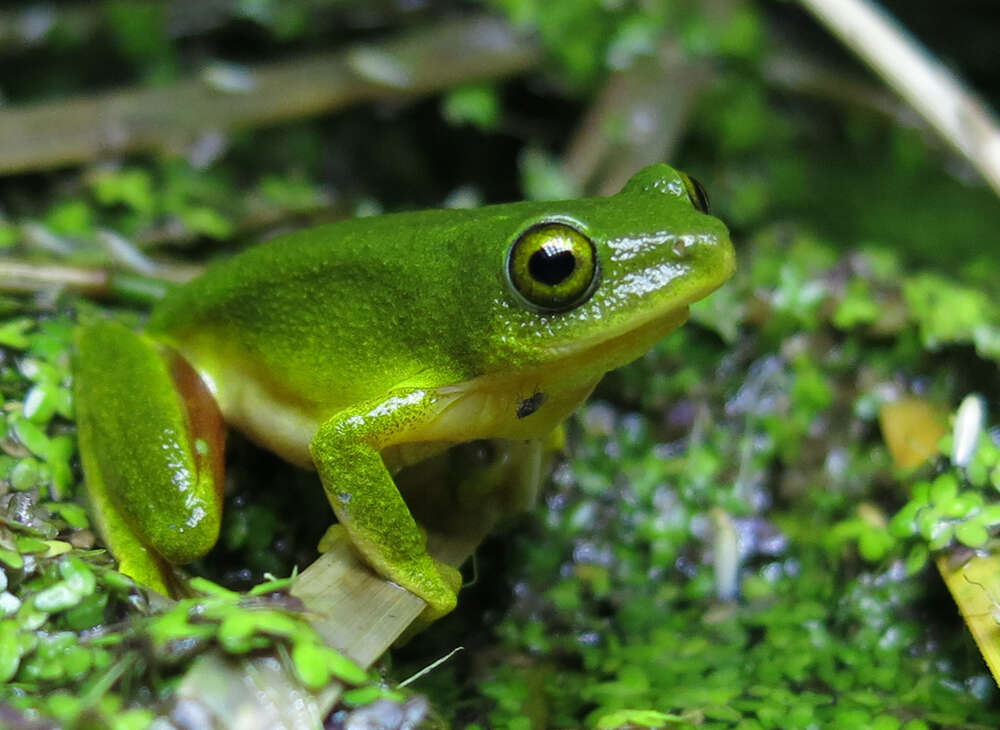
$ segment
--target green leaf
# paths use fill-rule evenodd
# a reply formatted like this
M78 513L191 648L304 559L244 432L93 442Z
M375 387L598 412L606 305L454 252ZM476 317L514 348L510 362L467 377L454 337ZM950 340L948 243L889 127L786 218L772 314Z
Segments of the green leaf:
M18 638L18 627L16 622L11 620L0 621L0 684L4 684L13 678L19 666L24 650Z
M50 439L38 426L25 418L19 417L13 419L13 431L18 440L31 452L44 460L48 457L50 445Z
M444 98L442 105L442 114L452 125L470 124L484 131L490 131L496 127L500 119L500 104L494 86L486 84L473 84L451 90Z
M679 715L664 713L652 710L630 709L623 709L607 713L597 718L594 727L600 730L611 730L628 726L634 726L648 728L661 728L672 723L684 722L685 718Z
M33 600L34 607L47 613L55 613L69 608L79 603L83 596L66 582L60 582L36 594Z
M958 481L954 474L947 472L940 475L932 482L930 494L931 501L938 505L949 503L955 498L958 492Z
M17 570L24 568L24 561L22 556L18 552L2 548L0 548L0 561L8 567Z
M34 423L41 424L47 423L55 413L56 407L55 391L59 388L50 384L39 384L30 389L23 400L22 412L25 417Z
M94 182L94 193L97 200L104 205L123 205L141 214L150 215L155 211L155 199L152 178L148 171L138 168L128 168L120 171L105 171L98 175Z
M24 349L29 346L30 341L26 334L29 329L33 326L33 320L26 318L11 320L0 324L0 346L5 346L16 349Z
M42 479L42 464L34 458L29 457L20 460L11 471L9 477L12 488L17 491L25 491L33 489L41 483Z
M275 611L263 611L257 610L253 612L253 619L256 631L270 634L274 636L285 637L293 636L299 629L301 622L297 622L290 617Z
M188 584L191 589L199 593L207 595L228 598L234 601L238 601L240 597L239 593L225 588L207 579L199 577L194 577L189 580Z
M917 543L909 552L905 560L905 568L908 576L916 575L926 565L929 558L929 551L926 545L922 543Z
M44 540L39 538L28 536L19 536L15 539L18 551L23 554L43 554L49 552L49 544Z
M383 696L383 689L375 684L345 691L341 698L344 704L350 707L354 707L368 705Z
M981 547L986 544L989 538L989 534L986 528L981 522L970 520L961 523L955 527L954 532L955 538L960 542L968 547L977 548Z
M226 651L232 653L245 653L253 648L252 638L256 630L256 625L253 615L248 612L237 610L222 620L216 635L219 642Z
M305 686L315 690L324 686L329 680L331 672L325 648L308 641L300 641L293 645L291 654L296 673Z
M331 648L323 647L327 658L327 666L331 674L347 684L356 685L366 682L368 678L366 671L354 662L342 654Z
M96 588L96 577L91 569L79 559L73 556L67 556L61 560L59 565L60 573L71 588L79 593L81 597L91 595Z

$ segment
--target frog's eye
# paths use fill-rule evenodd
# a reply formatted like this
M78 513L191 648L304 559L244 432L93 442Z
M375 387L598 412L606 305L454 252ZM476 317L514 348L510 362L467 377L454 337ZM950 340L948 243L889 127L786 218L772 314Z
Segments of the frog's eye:
M698 180L684 173L678 173L683 181L688 196L695 209L705 214L710 214L710 201L706 190Z
M543 223L530 228L520 235L511 247L507 259L507 274L512 287L528 303L543 311L565 311L581 304L593 293L598 279L598 270L596 250L592 242L578 230L564 223Z

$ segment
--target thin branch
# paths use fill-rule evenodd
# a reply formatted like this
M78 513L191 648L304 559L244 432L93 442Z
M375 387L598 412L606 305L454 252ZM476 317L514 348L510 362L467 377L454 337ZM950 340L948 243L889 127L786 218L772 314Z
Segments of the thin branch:
M41 263L9 258L0 258L0 292L8 294L32 294L55 291L68 291L82 294L92 298L112 298L130 301L147 306L162 298L170 284L186 282L201 273L202 266L153 261L154 268L150 275L102 268Z
M90 296L105 296L109 290L109 275L107 271L88 268L47 264L35 264L25 261L2 258L0 262L0 291L7 293L32 293L52 289L66 289Z
M317 728L339 698L344 687L335 682L315 694L304 689L289 666L275 654L248 659L235 659L213 651L197 659L178 687L171 719L178 727L189 727L184 718L197 717L203 724L197 727L238 727L242 730L310 730ZM307 568L297 580L291 594L303 601L313 624L329 645L365 667L370 667L419 615L425 606L423 600L375 574L358 560L351 547L343 540ZM461 565L488 532L489 525L483 522L461 536L447 538L430 533L429 550L439 559L456 566Z
M95 2L59 3L35 2L15 10L0 9L0 54L7 56L45 45L53 35L64 36L81 45L91 41L109 26L108 4ZM299 9L308 13L310 33L346 26L369 28L387 23L413 19L428 14L426 5L418 3L402 3L391 0L338 0L332 3L327 0L307 0L298 3ZM236 0L143 0L147 9L162 13L165 19L165 33L171 39L196 37L213 32L236 20L245 20L252 14L238 9Z
M314 55L287 62L253 66L230 76L239 78L224 91L220 79L225 73L185 80L163 88L139 88L0 111L0 174L86 162L108 155L151 150L183 152L206 131L224 131L268 125L327 112L353 104L379 99L402 99L435 92L473 81L507 76L527 70L539 60L538 47L514 34L508 25L492 17L476 16L421 29L382 43L360 46L344 51Z
M809 9L867 63L977 169L994 190L1000 195L1000 129L992 112L985 103L963 85L961 81L923 48L890 16L872 3L862 0L802 0L803 4Z
M668 42L657 57L641 59L628 68L610 76L573 136L564 157L564 171L582 189L605 195L616 193L634 172L643 166L669 158L684 131L691 108L699 93L707 88L712 76L705 64L687 59L677 47Z
M780 49L769 55L762 64L762 74L768 83L782 90L818 98L830 103L851 107L869 112L907 126L929 127L922 118L896 95L877 82L859 77L821 63L805 55L784 49Z

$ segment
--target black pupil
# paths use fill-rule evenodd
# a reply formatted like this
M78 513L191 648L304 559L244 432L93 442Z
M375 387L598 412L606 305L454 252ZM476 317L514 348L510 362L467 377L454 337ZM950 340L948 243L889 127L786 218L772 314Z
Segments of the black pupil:
M701 212L709 214L711 210L711 207L707 191L701 183L696 179L692 177L691 179L695 192L696 197L695 206Z
M528 268L531 275L536 281L549 286L556 286L570 277L576 266L576 259L571 251L564 249L554 249L546 246L533 253L529 260Z

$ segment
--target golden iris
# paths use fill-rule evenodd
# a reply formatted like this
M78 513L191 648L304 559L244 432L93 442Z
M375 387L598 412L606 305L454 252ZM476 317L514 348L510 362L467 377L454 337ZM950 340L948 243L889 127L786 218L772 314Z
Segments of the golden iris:
M507 267L509 281L517 293L532 306L545 311L565 311L581 304L593 293L598 279L597 253L592 241L575 228L565 223L554 222L536 225L522 233L512 246L508 254Z

